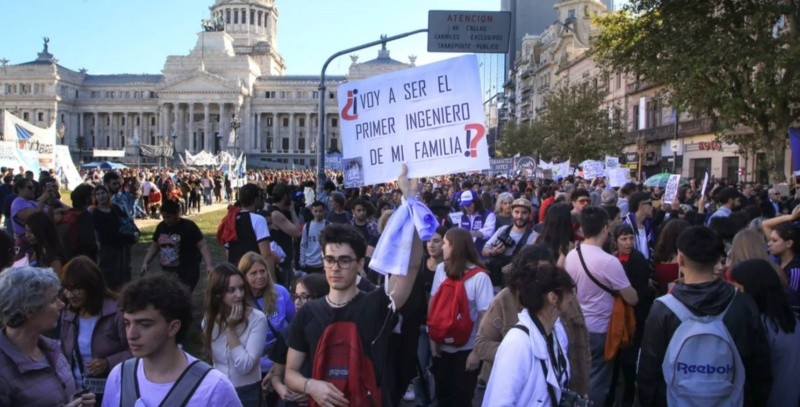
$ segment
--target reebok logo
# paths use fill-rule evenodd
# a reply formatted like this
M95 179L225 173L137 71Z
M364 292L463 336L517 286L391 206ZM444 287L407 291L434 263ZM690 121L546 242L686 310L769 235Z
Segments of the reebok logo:
M681 372L685 374L690 373L713 374L728 374L733 372L733 366L729 365L716 367L708 364L704 365L693 365L677 362L677 371Z

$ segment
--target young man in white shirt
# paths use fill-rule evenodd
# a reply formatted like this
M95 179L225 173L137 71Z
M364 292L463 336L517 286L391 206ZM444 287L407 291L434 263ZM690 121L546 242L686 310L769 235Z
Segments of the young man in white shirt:
M161 274L144 277L126 286L121 295L120 308L123 312L127 339L132 353L135 358L117 365L111 372L107 381L102 406L107 407L159 406L179 380L198 360L178 347L178 343L184 339L192 320L191 298L187 289L178 281ZM212 369L207 371L184 405L193 407L204 406L241 406L233 385L223 374ZM135 372L135 395L123 391L123 366L131 362ZM121 399L134 402L121 404Z

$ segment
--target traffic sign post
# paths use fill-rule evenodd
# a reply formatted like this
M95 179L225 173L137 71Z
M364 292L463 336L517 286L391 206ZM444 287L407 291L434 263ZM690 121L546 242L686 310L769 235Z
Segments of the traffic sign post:
M478 11L454 11L430 10L428 18L428 52L490 53L508 53L511 25L511 12L505 11L496 12Z

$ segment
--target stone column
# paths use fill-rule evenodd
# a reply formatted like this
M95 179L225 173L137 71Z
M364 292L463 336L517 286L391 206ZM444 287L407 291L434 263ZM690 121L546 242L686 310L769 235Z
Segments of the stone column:
M191 143L192 148L196 152L200 150L204 149L204 147L201 143L197 143L196 140L197 140L194 129L194 103L190 102L188 105L188 137L192 140ZM198 149L198 144L200 146Z
M180 116L180 104L175 102L174 107L174 129L167 136L169 137L169 141L175 141L174 149L179 149L179 144L180 136L179 132ZM178 136L177 138L173 138L173 134Z
M204 114L203 121L203 125L206 150L212 153L212 154L216 154L216 151L213 151L213 141L214 135L210 128L209 121L209 114L210 108L209 103L203 103L203 110Z
M307 154L310 153L310 145L314 139L312 130L311 113L306 113L305 117L306 131L306 139L304 152Z
M282 150L282 145L280 144L279 129L279 115L276 111L273 115L273 129L272 133L273 143L273 151Z
M93 130L94 134L90 143L87 143L87 147L90 144L93 149L96 145L98 139L99 141L99 114L96 110L94 113L94 128Z
M228 114L225 103L218 103L219 109L219 121L218 125L220 140L220 149L228 151L229 128L228 124L229 120Z
M240 140L238 144L240 148L240 152L242 151L246 153L253 148L254 144L253 140L254 136L255 121L251 106L251 100L245 97L243 110L241 106L240 109L242 116L241 120L242 124L241 128L242 132L239 136Z
M291 153L295 153L297 149L297 145L296 122L296 118L294 113L289 113L289 150Z

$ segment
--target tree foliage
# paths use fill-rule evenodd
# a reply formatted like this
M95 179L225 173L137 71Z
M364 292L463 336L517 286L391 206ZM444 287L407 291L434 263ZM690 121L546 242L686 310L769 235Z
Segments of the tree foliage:
M720 136L724 141L744 143L747 148L766 152L771 182L784 180L783 160L789 126L797 120L800 112L796 107L800 99L800 45L797 27L800 0L632 0L622 11L595 18L602 31L595 40L595 54L604 66L664 85L668 88L672 105L698 116L712 117L722 131L742 126L752 130L752 136L729 136L724 133Z
M505 155L519 154L524 155L536 155L545 160L563 161L569 159L573 162L580 162L587 159L602 159L605 154L616 155L622 150L624 133L624 121L621 111L618 107L604 108L604 101L607 94L606 87L585 83L577 85L559 87L546 95L544 100L546 108L539 116L538 120L517 126L511 123L504 129L502 137L498 143L498 149Z

